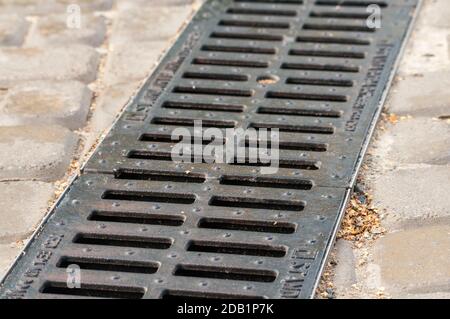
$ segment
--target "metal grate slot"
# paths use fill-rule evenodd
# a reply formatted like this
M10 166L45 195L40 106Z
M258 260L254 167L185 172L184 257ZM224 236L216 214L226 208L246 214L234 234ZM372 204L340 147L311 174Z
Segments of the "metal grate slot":
M389 5L384 1L380 1L370 0L364 1L342 0L317 0L314 4L321 6L330 6L351 7L366 7L372 4L375 4L383 8L387 7Z
M347 19L361 19L365 20L369 18L371 14L372 13L362 12L350 12L332 11L328 11L324 12L312 11L309 16L315 18L326 18Z
M144 133L139 137L139 141L145 142L149 142L166 143L175 144L181 142L186 142L187 139L189 144L201 144L206 145L211 143L221 145L225 144L225 139L218 139L217 137L213 139L202 136L201 138L192 136L190 138L187 136L176 135L160 133ZM227 105L226 107L232 107L234 106Z
M200 228L213 229L236 230L250 232L276 233L285 234L293 234L296 230L296 225L292 223L272 221L266 221L229 219L209 218L203 218L199 221L198 226Z
M301 133L324 134L334 134L334 127L314 126L309 126L293 125L274 123L273 124L269 123L251 123L249 126L258 129L268 129L273 128L277 129L281 132L297 133Z
M155 160L162 161L172 161L172 153L168 152L155 152L151 151L135 150L131 150L127 155L128 158L133 159Z
M354 38L338 37L326 37L322 36L320 37L304 36L300 36L296 38L297 43L298 42L307 43L318 43L335 44L352 45L356 45L367 46L371 44L370 40Z
M76 244L93 245L109 246L122 247L130 247L152 249L169 249L172 244L172 240L167 238L153 238L134 236L128 236L109 234L80 233L75 236L72 242Z
M324 101L347 102L348 98L349 97L341 95L319 94L296 93L290 92L278 92L270 91L265 94L267 98L275 99L279 99L302 100Z
M303 201L293 200L280 200L261 198L238 197L218 196L212 196L209 202L209 206L235 207L246 208L265 209L272 210L297 211L302 211L306 205Z
M265 297L255 295L251 295L229 294L218 293L204 292L184 291L176 290L166 290L163 294L161 298L164 299L182 299L186 301L192 300L215 299L262 299Z
M295 189L310 190L313 186L313 182L309 180L293 179L285 179L265 177L243 176L222 176L220 179L220 184L227 185L237 185L242 186L261 187L278 188L291 189Z
M43 285L40 293L47 294L62 295L73 296L90 297L103 298L126 299L142 299L146 291L142 288L109 286L97 285L82 284L80 288L76 288L72 289L67 287L67 282L48 282Z
M229 8L227 11L228 14L250 15L272 16L276 16L293 17L297 16L297 12L293 10L285 10L265 9L261 9L239 8Z
M275 114L296 116L323 117L339 118L341 116L341 112L337 111L327 110L314 110L302 109L282 108L260 107L256 113L263 114Z
M225 96L250 97L253 95L253 91L247 90L236 90L217 88L213 88L191 87L175 87L173 91L173 92L177 93L198 94L210 95Z
M320 162L316 161L307 160L285 159L280 158L277 165L281 168L293 169L310 170L318 170L320 167ZM247 166L266 167L271 166L271 163L265 163L259 160L252 161L248 158L242 158L238 159L235 159L234 163L230 163L233 165L240 166Z
M122 260L99 259L80 257L72 257L66 256L61 258L57 264L57 267L62 268L67 268L71 265L75 265L79 266L83 270L96 270L101 271L124 272L129 273L152 274L157 272L160 265L159 263L153 262L126 261Z
M198 252L210 253L223 254L244 255L253 256L268 257L281 258L285 256L287 252L286 248L281 246L274 246L258 244L238 243L228 242L206 241L198 241L197 240L188 242L187 251Z
M170 172L156 171L133 169L119 169L115 172L114 177L118 179L135 180L163 181L177 182L188 183L203 183L207 180L203 174L199 174L182 172Z
M282 141L278 141L278 150L295 150L299 151L320 152L326 152L328 148L328 145L323 143L314 143L300 142ZM247 139L244 144L246 147L253 146L251 147L267 148L271 148L273 143L269 140L267 141L255 140L249 140Z
M289 84L302 85L323 86L348 87L350 87L354 86L354 81L350 80L330 79L307 78L290 77L286 79L286 83Z
M360 71L360 68L356 66L338 65L339 64L334 65L326 64L316 64L296 63L283 63L281 67L281 68L286 69L300 70L311 71L320 71L339 72L343 72L356 73Z
M308 30L315 30L334 31L363 32L367 32L372 33L376 31L376 29L372 28L367 27L369 26L363 25L359 26L353 25L348 25L326 24L322 24L306 23L308 24L304 24L303 29Z
M243 46L235 46L215 45L203 45L201 49L204 51L221 52L245 53L252 54L262 54L273 55L277 53L276 49L272 48L247 47ZM196 65L197 64L202 64L197 61ZM266 64L263 66L265 67L268 65Z
M248 81L248 76L245 75L227 74L209 73L193 72L187 72L183 74L183 78L194 79L208 80L227 81L232 81L243 82Z
M266 62L251 61L237 60L227 60L217 59L199 58L195 58L192 63L194 64L201 65L207 65L224 66L237 67L258 68L266 68L270 65Z
M138 201L160 203L186 204L192 204L196 199L195 195L191 194L160 193L156 192L134 192L123 190L108 190L103 193L102 199L109 200L115 200Z
M273 282L276 278L276 274L274 271L254 269L235 268L225 267L217 267L194 265L179 265L176 269L174 273L175 276L185 276L189 277L210 278L218 279L235 280L245 281L250 282Z
M172 162L176 162L185 161L189 163L192 163L200 161L202 163L214 163L215 159L207 156L203 156L198 160L192 151L189 159L186 154L180 154L180 158L173 158L173 154L170 152L157 152L141 150L133 150L128 153L128 158L137 159L147 160L152 161L152 160Z
M303 56L326 57L341 58L350 59L364 59L367 55L363 52L347 51L336 51L314 50L309 50L291 49L289 52L290 55L299 56Z
M165 226L183 226L186 217L171 215L151 214L135 213L127 211L128 212L104 211L94 211L89 215L88 220L95 221L132 224L158 225Z
M202 120L202 126L205 128L211 127L224 128L234 128L236 125L236 123L232 121L225 121L213 120L199 119L177 118L154 117L152 121L153 124L166 125L176 126L180 127L184 126L191 127L195 125L195 120Z
M252 33L254 34L247 33L243 33L221 32L213 32L210 37L212 38L223 39L247 40L266 41L282 41L283 37L282 36L266 34L262 34Z
M220 26L246 27L251 28L258 28L279 29L287 29L291 28L289 23L281 22L270 22L256 21L234 20L221 20L219 23Z

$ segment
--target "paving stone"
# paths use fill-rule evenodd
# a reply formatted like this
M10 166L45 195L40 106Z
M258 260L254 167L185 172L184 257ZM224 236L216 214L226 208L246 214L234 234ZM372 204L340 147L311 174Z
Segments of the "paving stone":
M131 81L141 81L149 75L156 65L164 50L170 44L166 41L156 41L154 42L131 42L127 44L122 44L113 46L112 51L108 57L106 65L104 82L109 86L121 83L128 83Z
M29 26L29 22L23 17L15 14L9 15L0 15L0 46L20 46L23 42L28 30Z
M117 9L120 10L137 7L142 7L146 6L150 7L173 6L187 6L191 5L196 2L202 2L204 1L192 0L163 0L165 1L157 0L135 0L131 1L127 0L116 0L117 4L116 5Z
M21 248L17 245L13 244L0 244L0 280L5 275L15 259L20 253L21 252Z
M355 257L353 251L352 244L348 241L342 240L338 240L335 245L336 253L337 264L335 268L334 281L336 285L340 289L349 289L352 285L356 283L355 261Z
M0 104L0 125L6 125L11 126L27 124L54 124L61 125L73 130L80 128L85 124L90 107L92 97L92 93L86 85L78 81L56 82L41 81L21 84L16 86L8 91L6 98Z
M34 179L44 181L54 181L63 177L67 170L76 147L78 139L76 135L63 127L57 126L26 126L0 127L0 180L25 180Z
M94 49L87 46L77 45L54 48L6 48L0 49L0 86L11 85L20 81L47 80L78 80L87 83L94 81L96 77L99 60L99 55Z
M76 4L80 6L82 12L88 11L102 11L109 10L113 7L114 0L39 0L0 0L0 13L19 13L29 15L44 15L56 13L67 13L69 4Z
M69 5L74 4L74 3L78 5L79 5L83 12L84 11L104 11L112 9L114 2L114 0L75 0L77 1L71 0L50 0L54 2L55 6L65 8Z
M375 144L379 147L377 151L382 158L383 164L392 167L402 166L402 164L424 164L443 165L450 164L450 123L443 120L418 118L402 120L395 125L391 126L389 130L380 136L380 140Z
M81 15L80 28L73 28L68 26L67 21L67 15L50 15L39 18L37 22L32 29L25 45L29 47L43 47L55 45L69 45L77 43L93 46L100 46L104 41L106 30L105 18L100 16L95 16L88 14Z
M450 90L447 89L450 87L450 71L445 71L419 74L415 75L408 75L396 81L387 101L387 107L389 112L401 115L407 115L429 117L438 117L444 115L450 115Z
M0 200L4 208L0 212L0 217L2 221L0 224L0 243L5 244L25 239L34 232L35 228L40 222L46 213L48 206L48 202L54 194L54 187L49 183L33 181L15 181L13 182L0 182Z
M450 70L449 47L448 38L450 34L450 30L435 27L425 26L418 26L414 31L407 47L403 58L400 64L398 73L402 76L420 74L427 72L436 72Z
M375 206L387 211L383 225L392 229L401 224L409 219L423 219L431 217L441 217L450 216L450 198L449 194L450 166L419 166L415 168L393 170L383 174L377 178L373 184L373 197Z
M450 2L447 0L435 0L429 1L423 1L423 6L421 11L419 15L418 24L444 28L450 28L450 21L448 18L450 15Z
M410 293L425 293L448 292L450 288L450 224L440 224L431 226L421 227L410 229L388 234L383 238L376 242L374 261L380 265L381 278L384 285L391 293L395 297L395 291L401 294Z
M134 7L128 10L119 11L117 19L115 23L111 39L111 43L120 43L125 44L131 42L149 41L162 40L167 40L175 37L182 26L188 19L193 10L191 6L171 7L170 6L156 7L150 5L143 7Z
M97 100L96 106L93 111L90 120L89 130L90 134L85 138L84 148L82 151L82 156L88 153L97 141L99 137L108 132L114 122L122 110L137 91L141 85L143 81L136 81L134 82L126 83L109 87L102 91Z

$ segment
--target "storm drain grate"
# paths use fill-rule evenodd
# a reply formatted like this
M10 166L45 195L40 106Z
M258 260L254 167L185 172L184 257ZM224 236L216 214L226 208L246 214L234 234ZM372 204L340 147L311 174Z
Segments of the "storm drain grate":
M83 171L4 280L0 292L5 298L56 298L89 297L112 298L312 298L374 123L377 118L399 53L417 4L416 0L357 1L305 0L237 0L232 1L208 1L201 9L102 143ZM196 120L202 120L203 128L278 128L280 133L280 170L274 175L261 174L263 163L176 163L171 160L171 151L177 141L171 140L172 129L180 127L192 131ZM379 6L382 16L381 29L367 27L367 6L374 3ZM82 285L72 289L67 286L68 278ZM256 141L241 140L246 146ZM200 143L206 145L211 141L206 139Z

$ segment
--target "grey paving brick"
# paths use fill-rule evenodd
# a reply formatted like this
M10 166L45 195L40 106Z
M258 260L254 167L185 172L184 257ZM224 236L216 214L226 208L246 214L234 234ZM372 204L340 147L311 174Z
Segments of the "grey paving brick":
M450 123L444 120L420 118L411 118L413 119L402 120L392 126L380 136L380 140L375 144L378 148L374 155L379 156L381 160L380 164L389 168L401 166L405 164L424 164L443 165L450 164Z
M168 6L156 7L150 5L142 7L134 7L127 10L119 11L118 16L113 29L113 35L111 39L111 43L121 43L123 44L131 42L165 40L175 37L180 29L187 20L194 9L190 6L186 6L172 7Z
M449 30L430 26L418 26L414 31L410 40L399 68L398 74L402 76L420 74L427 72L436 72L450 70L449 47Z
M28 30L30 24L24 17L14 14L9 15L0 15L0 46L20 46L23 42Z
M388 99L387 104L388 111L400 115L407 115L427 117L438 117L444 115L450 115L450 82L450 70L448 71L443 71L427 73L422 73L414 75L408 75L397 80Z
M48 207L48 202L54 193L54 187L49 183L33 181L15 181L13 182L0 182L0 199L3 208L0 212L0 217L2 221L0 224L0 244L5 244L24 239L33 232L42 219Z
M96 106L93 111L91 116L89 129L90 133L86 138L83 153L88 152L95 143L98 137L102 136L102 134L106 133L127 103L136 92L141 85L142 81L133 82L116 85L106 88L102 91L97 100Z
M21 250L21 246L14 244L0 244L0 279L4 276L13 262L13 261L19 254Z
M450 223L430 226L419 227L388 234L383 238L376 242L374 260L380 267L380 272L382 284L390 291L393 297L405 295L405 293L415 293L420 294L442 292L448 292L450 288L450 260L448 247L450 247Z
M87 83L94 81L96 77L99 60L99 54L91 47L79 45L73 45L71 46L52 48L4 48L0 50L0 81L0 86L11 86L21 81L44 80L78 80Z
M66 13L68 10L68 5L75 3L79 5L82 11L100 11L109 10L113 7L114 0L75 0L77 1L69 0L0 0L0 13L17 13L31 15L44 15L56 13Z
M379 208L386 210L385 218L383 225L392 229L399 228L406 221L412 219L422 219L433 217L441 217L450 216L450 195L449 197L450 166L417 166L416 168L400 169L387 172L377 177L373 185L373 191L374 205Z
M350 289L352 285L356 283L357 281L355 269L355 258L351 242L342 240L342 239L337 241L335 247L337 263L335 270L334 281L337 287L344 291L341 292L344 293L346 289Z
M0 127L0 180L27 180L34 179L44 181L54 181L63 177L68 169L69 165L77 144L78 138L75 134L64 128L59 126L37 126L26 126Z
M140 8L151 7L155 7L184 6L191 6L196 3L203 2L203 0L135 0L131 1L127 0L117 0L117 9L120 10L139 7Z
M55 124L63 126L73 130L80 128L85 125L91 102L92 97L92 93L86 85L80 82L74 81L60 82L41 81L21 84L9 90L3 102L0 102L0 125L6 125L11 126L29 124Z
M167 41L155 41L153 42L131 42L127 44L118 44L114 45L112 51L108 57L106 66L104 82L109 86L121 83L127 83L131 81L140 81L147 77L154 68L163 52L169 44Z
M38 19L36 24L33 27L24 46L33 47L44 47L58 45L84 44L96 47L101 45L105 39L106 29L105 18L100 16L94 16L90 14L83 14L81 17L80 28L74 28L71 24L67 25L67 15L49 15Z

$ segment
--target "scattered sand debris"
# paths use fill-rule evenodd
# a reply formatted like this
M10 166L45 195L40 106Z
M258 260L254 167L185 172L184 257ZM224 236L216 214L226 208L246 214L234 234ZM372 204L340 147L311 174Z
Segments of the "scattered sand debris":
M381 118L381 122L387 122L391 124L396 124L400 121L412 119L413 117L410 115L404 115L400 116L394 113L382 113Z
M316 299L335 299L336 297L335 288L333 283L334 273L334 269L337 263L335 251L331 251L327 264L322 274L321 280L318 286L316 293Z
M372 204L372 197L366 193L355 193L352 197L346 211L346 213L343 219L341 228L338 233L338 237L347 240L355 242L366 240L372 240L376 239L385 233L385 229L380 226L381 220L379 212Z

